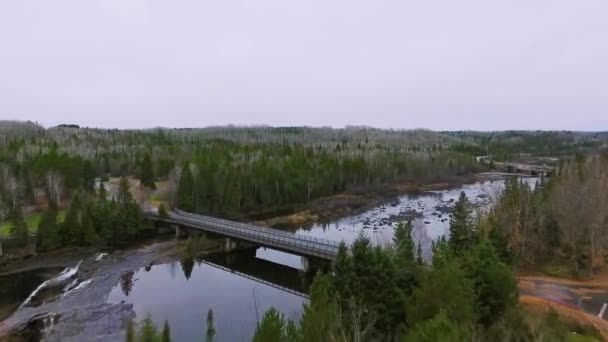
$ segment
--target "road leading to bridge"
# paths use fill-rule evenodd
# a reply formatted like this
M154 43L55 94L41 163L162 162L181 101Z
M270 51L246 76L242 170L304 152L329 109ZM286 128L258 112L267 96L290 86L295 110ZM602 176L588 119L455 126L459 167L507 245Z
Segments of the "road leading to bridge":
M147 216L153 219L207 232L213 233L267 247L307 257L314 257L329 260L333 260L337 254L339 243L334 241L302 235L280 230L222 219L175 210L169 213L169 217L165 219L161 219L156 212L147 212Z

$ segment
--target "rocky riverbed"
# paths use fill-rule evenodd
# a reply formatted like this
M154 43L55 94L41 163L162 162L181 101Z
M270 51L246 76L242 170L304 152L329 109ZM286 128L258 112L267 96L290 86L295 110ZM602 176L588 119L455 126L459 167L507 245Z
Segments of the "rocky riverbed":
M34 269L34 264L44 268L50 265L67 267L62 273L48 280L47 284L38 289L38 293L55 288L48 297L37 301L27 298L13 314L0 323L0 340L17 340L44 339L48 341L61 341L67 338L74 341L84 340L115 341L123 339L125 321L136 317L132 304L121 303L107 304L108 294L121 281L121 277L134 270L155 264L168 262L179 258L183 250L183 243L175 241L167 241L124 251L118 251L110 254L100 253L78 254L76 260L72 254L69 258L58 257L55 261L48 257L46 263L40 263L36 260L24 261L19 265L21 271ZM4 272L5 278L16 273L17 269L9 272Z

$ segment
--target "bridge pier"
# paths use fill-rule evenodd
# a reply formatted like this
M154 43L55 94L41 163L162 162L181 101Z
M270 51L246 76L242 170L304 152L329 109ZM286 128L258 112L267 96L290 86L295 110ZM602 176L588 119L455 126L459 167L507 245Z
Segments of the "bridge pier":
M187 236L187 232L179 225L172 225L172 227L175 231L176 235L176 239L180 239Z
M228 237L225 238L224 248L224 252L230 252L236 249L237 247L237 241L232 239Z
M301 264L304 272L307 273L309 272L310 268L310 263L308 258L303 256L301 258Z

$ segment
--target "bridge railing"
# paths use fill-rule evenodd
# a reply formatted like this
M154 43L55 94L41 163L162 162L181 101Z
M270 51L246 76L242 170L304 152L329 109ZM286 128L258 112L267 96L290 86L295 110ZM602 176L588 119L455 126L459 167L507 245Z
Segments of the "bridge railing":
M190 213L177 209L173 210L179 214L194 218L198 218L205 221L210 221L220 223L229 226L244 228L280 235L292 237L297 237L298 239L305 240L322 244L335 247L337 248L339 246L339 242L321 238L289 232L271 228L262 227L250 224L227 220L203 215Z
M325 256L332 256L336 254L338 249L338 243L327 240L323 244L313 239L308 239L298 234L288 233L272 229L267 229L225 220L210 218L205 216L187 213L182 211L176 215L172 215L174 220L187 222L192 224L205 226L209 230L222 234L231 235L234 237L284 248L295 248L312 252Z

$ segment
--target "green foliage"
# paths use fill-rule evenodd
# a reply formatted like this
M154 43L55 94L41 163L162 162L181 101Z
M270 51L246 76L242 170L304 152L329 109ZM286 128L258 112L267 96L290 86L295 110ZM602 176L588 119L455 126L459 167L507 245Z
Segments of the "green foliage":
M159 217L162 219L168 219L169 217L169 215L165 206L164 203L161 203L159 206L158 211Z
M38 226L37 237L36 248L38 252L43 252L55 249L61 247L62 242L61 237L59 233L59 226L57 220L57 214L55 210L49 209L43 214Z
M395 247L399 260L400 258L405 265L412 265L415 263L414 248L415 244L412 237L412 227L411 222L404 223L402 222L398 223L394 231L393 243Z
M23 245L27 245L28 241L28 228L26 223L23 217L22 209L19 207L14 207L10 214L10 220L11 224L10 231L14 236L18 238Z
M194 180L190 168L189 164L185 163L181 169L181 175L179 180L179 184L177 196L177 207L183 210L191 212L195 210L195 195L194 191L195 189Z
M450 320L444 312L440 311L437 315L430 319L419 323L406 334L402 341L407 342L459 342L466 341L470 339L466 330L457 324Z
M168 321L165 320L162 331L161 335L160 342L169 342L171 341L171 337L170 328Z
M440 250L441 256L435 256L433 264L423 276L420 285L413 290L408 309L408 318L411 325L433 318L443 310L449 319L457 323L464 328L471 328L476 320L476 298L473 283L468 278L460 260L452 254Z
M475 233L471 222L469 204L465 193L461 192L459 199L456 203L451 216L450 221L449 234L450 232L449 242L454 251L458 253L462 253L468 249L473 245L475 237Z
M141 163L139 173L139 177L141 184L151 189L156 189L155 182L154 184L155 179L154 172L154 167L152 163L150 155L146 153Z
M329 342L335 340L335 337L340 335L340 322L341 318L338 313L339 311L337 300L333 295L334 289L333 280L331 276L319 273L316 276L310 288L310 302L304 306L304 310L300 324L301 326L301 337L303 341L310 341Z
M253 338L253 342L291 342L290 338L293 337L293 331L294 327L285 320L282 314L273 308L270 308L264 315L262 319L258 324Z
M484 240L477 244L465 258L465 262L464 266L466 270L468 278L472 280L477 300L477 307L476 311L481 324L488 326L492 324L495 320L503 316L505 311L515 306L518 301L518 293L516 281L510 268L504 263L500 259L495 249L490 242Z
M145 319L141 322L139 331L138 342L156 342L160 339L157 333L157 329L149 314Z

